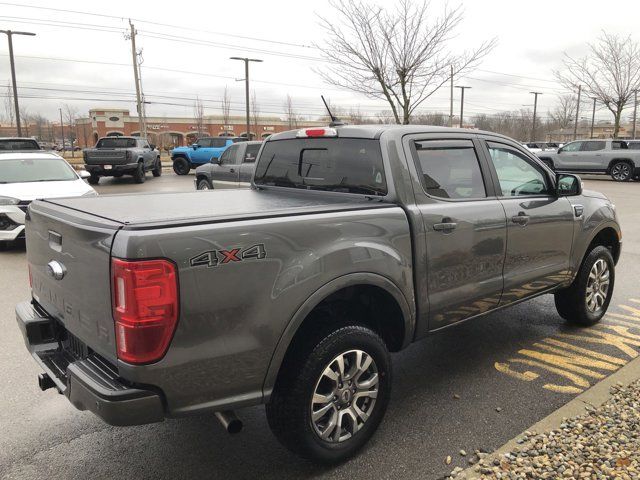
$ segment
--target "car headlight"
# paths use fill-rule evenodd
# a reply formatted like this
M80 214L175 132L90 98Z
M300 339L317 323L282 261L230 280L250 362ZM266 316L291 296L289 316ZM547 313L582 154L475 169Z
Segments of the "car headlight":
M99 194L94 190L90 190L83 194L82 196L96 196Z
M19 199L8 197L0 196L0 205L16 205L19 203Z

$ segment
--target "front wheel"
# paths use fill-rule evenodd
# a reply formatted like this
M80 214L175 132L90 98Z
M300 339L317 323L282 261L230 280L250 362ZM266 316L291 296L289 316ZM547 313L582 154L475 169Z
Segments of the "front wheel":
M162 166L160 158L157 158L153 168L152 171L152 175L155 177L160 177L162 173Z
M613 180L621 182L627 181L631 179L632 175L632 169L630 164L626 162L620 161L612 165L610 173Z
M587 254L571 286L555 293L555 303L559 314L569 322L583 326L589 326L599 322L606 312L610 303L613 292L615 276L615 264L610 251L605 246L597 246Z
M208 190L212 189L212 188L208 180L206 179L202 179L198 181L197 186L197 190Z
M174 160L173 165L174 172L178 175L186 175L190 172L190 167L189 163L186 159L182 158L178 158Z
M97 175L91 174L87 180L90 185L98 185L99 183L100 177Z
M365 327L353 325L339 328L327 334L317 336L315 341L302 339L303 345L294 346L294 353L288 355L270 401L266 406L267 418L273 433L283 445L301 456L323 463L336 463L347 459L363 447L377 429L386 411L391 387L391 368L390 357L385 343L376 333Z

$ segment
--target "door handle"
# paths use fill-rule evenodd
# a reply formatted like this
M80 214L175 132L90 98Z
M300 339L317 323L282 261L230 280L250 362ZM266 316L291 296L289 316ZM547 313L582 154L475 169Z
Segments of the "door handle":
M230 173L235 173L235 169L234 168L230 168Z
M440 223L433 224L433 229L436 231L440 231L444 233L449 233L453 231L457 226L457 223L453 222L451 218L449 217L444 217Z
M526 226L528 224L530 217L523 212L522 211L517 214L511 218L512 222L518 224L522 226Z

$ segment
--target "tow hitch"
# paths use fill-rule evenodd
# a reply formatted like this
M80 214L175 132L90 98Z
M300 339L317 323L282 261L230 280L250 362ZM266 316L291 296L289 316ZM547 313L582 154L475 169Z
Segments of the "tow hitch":
M43 391L47 390L48 389L56 387L56 385L54 382L47 373L43 373L38 375L38 382L39 388Z

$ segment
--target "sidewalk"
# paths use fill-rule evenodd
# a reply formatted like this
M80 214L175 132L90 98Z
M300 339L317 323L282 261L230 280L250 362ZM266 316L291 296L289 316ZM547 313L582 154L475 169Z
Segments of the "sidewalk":
M532 478L553 479L560 478L593 479L640 479L640 357L632 361L612 375L585 392L491 454L475 453L479 460L476 465L465 470L458 468L451 472L450 478L463 479L519 479Z

